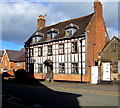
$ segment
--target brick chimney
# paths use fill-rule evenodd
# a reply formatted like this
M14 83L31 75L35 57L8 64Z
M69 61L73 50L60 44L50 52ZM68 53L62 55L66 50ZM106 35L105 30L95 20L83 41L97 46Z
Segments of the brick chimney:
M46 20L45 22L44 16L40 15L38 18L37 23L38 29L45 27Z
M94 5L94 11L95 13L97 18L99 18L103 17L102 14L102 5L100 1L99 0L95 0Z

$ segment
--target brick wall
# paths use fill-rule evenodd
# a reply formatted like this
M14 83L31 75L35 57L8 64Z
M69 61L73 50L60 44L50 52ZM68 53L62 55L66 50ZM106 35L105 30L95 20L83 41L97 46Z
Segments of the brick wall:
M17 66L17 63L13 62L14 61L9 61L9 59L6 53L5 53L3 57L3 59L2 63L3 61L2 66L3 69L6 68L8 69L9 74L14 75L13 70L14 68L15 71L19 69L25 69L25 62L21 62L21 66Z
M78 74L54 74L53 78L54 80L58 80L71 81L81 81L81 76ZM34 76L35 79L46 79L46 74L40 73L35 73ZM89 82L89 80L88 75L83 75L83 81L85 82Z
M95 66L95 62L97 62L99 53L100 53L105 45L109 40L108 33L107 33L105 24L102 14L102 4L99 2L95 2L94 4L94 8L95 14L92 21L91 21L89 26L87 30L87 55L88 55L87 59L88 69L87 69L88 71L88 75L90 80L91 80L91 66Z

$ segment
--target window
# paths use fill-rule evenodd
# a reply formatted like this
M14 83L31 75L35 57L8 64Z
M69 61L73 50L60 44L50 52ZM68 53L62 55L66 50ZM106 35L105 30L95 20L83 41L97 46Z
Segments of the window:
M72 53L76 53L77 51L77 42L73 42L71 43L72 47L71 45L71 51Z
M114 49L113 49L115 53L116 49L116 43L114 43Z
M48 55L52 55L52 45L49 45L48 48Z
M65 27L66 31L65 32L65 36L73 35L79 28L78 26L72 23L71 23Z
M71 69L72 67L71 73L74 74L78 74L78 63L72 63Z
M54 28L52 28L48 31L47 32L47 38L49 39L53 39L59 32L59 30Z
M43 65L42 64L38 64L38 73L43 73Z
M42 56L42 47L39 47L38 50L38 56Z
M40 37L37 36L33 37L33 42L37 42L42 38Z
M64 54L64 44L59 44L59 54Z
M65 73L65 64L63 63L59 63L59 73Z
M72 28L68 29L67 29L65 33L65 36L73 35L76 31L76 29Z
M22 64L23 63L19 62L18 61L17 66L21 66Z
M64 35L68 36L73 34L72 31L73 30L66 30L66 34Z
M53 39L57 34L58 33L51 32L50 33L49 32L47 36L49 36L46 38L50 39Z
M30 57L34 56L33 55L33 48L31 48L30 51Z

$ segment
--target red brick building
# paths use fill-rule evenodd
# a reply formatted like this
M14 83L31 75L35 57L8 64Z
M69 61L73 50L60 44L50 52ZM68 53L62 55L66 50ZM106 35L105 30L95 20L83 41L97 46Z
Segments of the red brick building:
M2 62L1 60L2 64L2 69L1 69L3 73L6 69L8 73L12 75L14 75L13 69L15 71L19 69L25 69L25 51L20 51L8 50L4 50L3 57L2 58Z
M32 36L25 42L26 56L26 66L27 72L31 73L35 76L33 77L40 79L44 79L48 77L54 80L58 80L77 81L81 81L90 82L91 80L91 67L97 65L98 59L98 55L101 51L109 39L104 20L102 13L102 4L99 2L94 2L94 13L82 17L71 19L66 21L60 22L54 25L49 26L45 26L45 22L44 16L40 15L38 19L38 28Z

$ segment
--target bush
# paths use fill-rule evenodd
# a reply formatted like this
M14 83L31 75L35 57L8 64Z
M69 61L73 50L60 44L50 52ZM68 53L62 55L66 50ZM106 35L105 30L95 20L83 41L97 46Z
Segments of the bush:
M26 71L23 69L18 69L15 73L15 78L16 80L20 80L21 81L26 79Z

